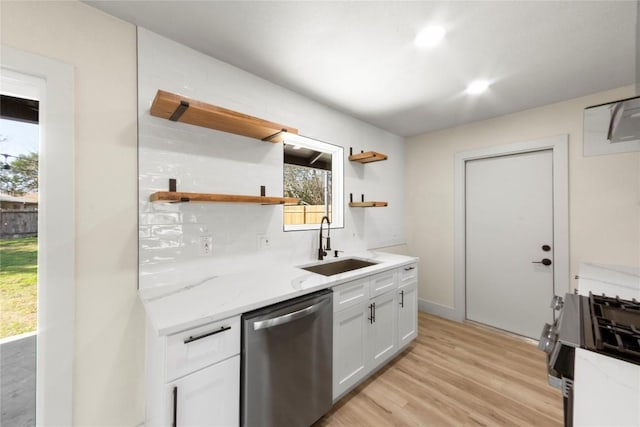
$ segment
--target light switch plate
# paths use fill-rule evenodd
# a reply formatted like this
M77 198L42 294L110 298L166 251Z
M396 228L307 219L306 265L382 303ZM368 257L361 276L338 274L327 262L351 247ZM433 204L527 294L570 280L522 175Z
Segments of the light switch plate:
M212 236L201 236L200 239L200 255L203 256L208 256L212 255L213 251L212 246Z

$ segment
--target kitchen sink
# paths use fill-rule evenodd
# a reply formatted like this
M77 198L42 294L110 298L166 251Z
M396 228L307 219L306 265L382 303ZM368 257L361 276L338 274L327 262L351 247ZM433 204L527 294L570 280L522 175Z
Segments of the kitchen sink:
M318 264L306 267L300 267L301 269L326 276L330 276L346 272L363 268L377 264L378 263L355 258L348 258L336 261Z

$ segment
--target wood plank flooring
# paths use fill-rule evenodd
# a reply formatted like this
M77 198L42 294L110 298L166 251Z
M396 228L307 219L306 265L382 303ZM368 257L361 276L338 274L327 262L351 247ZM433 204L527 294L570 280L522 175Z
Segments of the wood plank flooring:
M535 345L522 339L472 324L455 322L419 312L419 336L408 348L384 368L334 405L333 410L317 422L313 427L375 426L563 426L561 393L546 384L545 356Z

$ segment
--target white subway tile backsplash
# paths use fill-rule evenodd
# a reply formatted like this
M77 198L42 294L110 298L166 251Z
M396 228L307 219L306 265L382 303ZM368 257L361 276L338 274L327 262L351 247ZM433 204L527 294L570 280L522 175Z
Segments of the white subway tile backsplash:
M183 225L152 225L151 228L151 237L156 238L167 240L171 240L182 237L183 233Z
M265 185L268 196L282 196L282 143L275 144L150 116L149 109L158 88L247 114L297 127L301 134L343 146L347 158L349 148L381 151L389 155L390 161L363 166L345 161L345 202L350 192L366 194L367 199L389 200L389 209L345 209L345 228L331 230L332 244L336 249L355 251L377 246L377 242L404 242L403 143L401 138L375 128L240 70L140 28L138 32L139 114L139 235L140 287L147 287L182 282L239 270L249 265L258 267L275 261L301 263L311 261L317 253L318 231L283 232L283 207L222 203L149 203L149 195L156 191L167 191L169 178L177 179L177 191L259 195L260 185ZM213 242L211 255L202 256L200 248L202 235L210 236ZM270 248L260 248L258 235L268 235Z
M147 238L151 237L151 231L149 226L145 225L139 225L138 237L140 241Z

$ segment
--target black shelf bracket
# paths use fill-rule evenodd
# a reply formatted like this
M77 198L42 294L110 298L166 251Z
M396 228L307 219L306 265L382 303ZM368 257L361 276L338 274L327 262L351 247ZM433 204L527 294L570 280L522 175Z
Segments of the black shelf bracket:
M350 203L353 203L353 193L350 193ZM361 194L361 202L365 202L365 198L364 194Z
M174 121L178 121L183 114L189 107L189 102L182 100L181 100L179 105L174 112L169 118L169 120Z
M177 180L174 178L170 178L169 181L169 192L177 192ZM190 198L186 197L181 197L180 200L176 201L168 202L171 203L185 203L190 202Z
M182 203L186 203L190 202L190 198L188 197L181 197L180 200L168 202L172 204Z
M274 138L283 133L287 133L288 132L286 128L285 130L284 128L279 131L262 139L262 141L270 141Z

